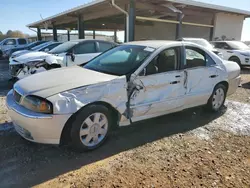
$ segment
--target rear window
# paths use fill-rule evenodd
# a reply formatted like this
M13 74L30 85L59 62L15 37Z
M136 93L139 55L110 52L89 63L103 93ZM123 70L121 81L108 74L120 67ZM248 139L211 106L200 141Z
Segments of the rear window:
M18 39L18 43L21 45L27 44L27 43L26 39Z
M114 46L110 43L102 42L99 42L99 52L104 52L112 48Z

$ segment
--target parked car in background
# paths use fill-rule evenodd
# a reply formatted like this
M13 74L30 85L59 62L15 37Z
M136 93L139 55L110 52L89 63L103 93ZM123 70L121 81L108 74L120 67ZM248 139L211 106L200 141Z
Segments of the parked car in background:
M245 43L238 41L213 41L212 43L214 44L215 48L223 54L224 59L236 62L237 63L241 66L244 65L250 65L250 47L245 44Z
M28 42L27 39L23 38L7 38L2 41L1 40L0 46L0 50L3 57L8 57L8 51L14 48L22 47L27 46Z
M167 41L138 41L124 44L109 50L89 61L86 65L52 70L30 76L17 82L7 96L7 104L10 116L17 132L26 139L35 142L51 144L69 143L79 151L95 149L104 142L111 129L117 125L124 126L139 121L183 110L194 106L205 105L211 111L219 111L223 106L226 96L234 93L240 82L240 68L237 63L223 60L209 50L199 45L189 42ZM81 47L85 52L87 47Z
M31 52L27 54L22 55L18 57L10 59L10 72L11 76L20 79L35 73L41 72L52 69L66 66L70 66L82 64L87 62L96 56L105 51L117 45L111 42L104 41L98 40L93 40L81 39L79 40L74 40L66 42L56 47L47 53L43 52Z
M214 47L214 46L205 39L201 38L182 38L182 41L186 41L193 42L206 48L210 50L220 57L223 58L223 54L220 52L215 48Z
M13 54L12 53L22 50L31 50L32 48L44 43L46 43L49 41L37 41L33 42L27 45L22 47L18 47L13 49L11 49L6 53L10 56L9 57Z
M24 54L31 52L37 51L48 52L59 45L63 43L62 42L58 42L48 41L50 42L46 42L36 46L30 49L28 49L17 51L13 53L9 53L11 54L10 59L10 60Z

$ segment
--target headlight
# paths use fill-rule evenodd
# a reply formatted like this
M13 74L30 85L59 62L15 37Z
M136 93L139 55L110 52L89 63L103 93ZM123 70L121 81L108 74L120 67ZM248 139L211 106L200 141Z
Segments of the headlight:
M34 96L26 96L22 101L22 103L21 103L24 107L28 109L36 112L48 114L52 114L53 112L53 107L52 103L47 100L40 97Z
M250 55L250 53L246 52L241 52L240 54L244 56L249 57Z

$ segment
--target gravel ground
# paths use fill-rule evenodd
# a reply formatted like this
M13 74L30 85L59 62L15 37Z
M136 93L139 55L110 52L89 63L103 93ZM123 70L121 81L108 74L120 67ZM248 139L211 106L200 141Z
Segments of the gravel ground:
M200 107L142 122L132 126L122 128L112 133L106 143L100 148L94 151L78 154L68 149L55 146L31 143L21 138L13 129L11 121L6 113L5 98L6 92L11 86L7 74L0 74L0 169L0 187L77 187L201 187L250 187L250 90L250 73L247 69L242 72L242 86L226 102L225 108L218 114L207 113Z

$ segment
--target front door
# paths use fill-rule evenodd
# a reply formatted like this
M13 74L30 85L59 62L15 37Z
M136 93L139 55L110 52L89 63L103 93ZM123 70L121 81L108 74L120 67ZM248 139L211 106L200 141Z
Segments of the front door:
M2 51L7 51L5 50L11 49L17 47L16 40L14 39L8 39L3 43L2 47Z
M178 111L178 109L182 108L184 102L183 99L185 92L184 84L185 78L184 70L180 70L181 51L181 47L173 47L164 50L160 53L148 64L144 70L133 82L133 84L135 87L130 97L130 109L131 119L133 122L141 120L166 114L171 112Z
M187 80L185 86L186 87L185 108L206 104L213 91L214 88L219 79L218 70L216 65L212 58L204 51L198 48L190 46L186 46L185 49L186 60L185 62L184 69L187 75Z

